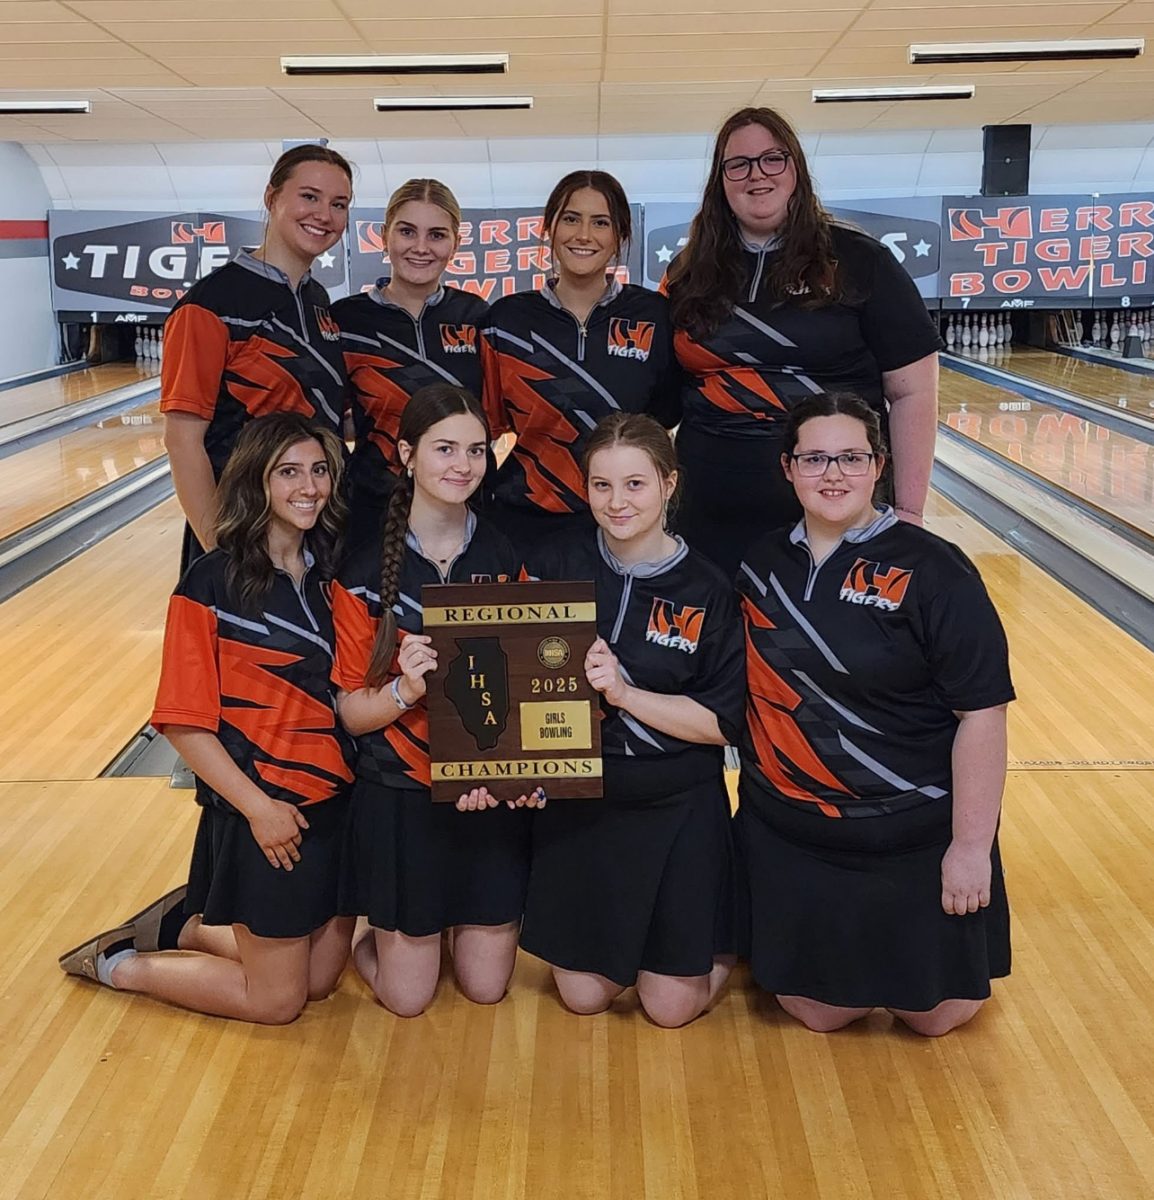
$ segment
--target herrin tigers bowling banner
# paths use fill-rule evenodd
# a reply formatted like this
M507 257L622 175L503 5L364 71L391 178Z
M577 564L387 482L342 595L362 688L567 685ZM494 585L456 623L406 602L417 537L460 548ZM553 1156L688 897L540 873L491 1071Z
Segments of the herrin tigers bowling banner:
M1102 307L1148 307L1154 299L1154 197L1128 194L1089 196L1084 194L1023 197L944 197L942 203L942 308L951 309Z

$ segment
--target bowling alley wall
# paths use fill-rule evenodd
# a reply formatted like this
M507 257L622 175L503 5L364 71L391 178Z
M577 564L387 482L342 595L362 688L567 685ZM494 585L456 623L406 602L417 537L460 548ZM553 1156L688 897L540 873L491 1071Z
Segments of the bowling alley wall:
M978 197L982 170L981 130L901 131L812 136L803 139L823 199L834 214L882 240L909 271L930 308L960 309L1150 305L1154 290L1154 170L1154 125L1034 128L1030 197ZM56 362L59 321L158 325L184 288L237 251L260 240L259 199L280 143L201 143L118 145L75 142L35 146L0 145L2 177L15 185L0 192L0 228L35 232L22 221L48 219L50 239L19 242L30 258L0 257L0 311L6 332L0 340L0 378ZM412 175L433 175L453 186L465 209L462 243L450 280L489 299L540 283L550 268L540 229L540 204L561 174L594 164L617 175L634 202L635 238L628 266L630 277L654 286L682 244L702 186L712 139L680 137L333 142L357 164L356 197L344 256L318 266L318 276L335 297L363 287L388 269L381 256L381 214L389 192Z

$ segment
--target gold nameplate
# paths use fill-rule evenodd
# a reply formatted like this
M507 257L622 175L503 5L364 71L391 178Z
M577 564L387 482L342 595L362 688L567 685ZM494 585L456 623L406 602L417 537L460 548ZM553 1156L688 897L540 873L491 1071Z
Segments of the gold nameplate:
M423 614L423 626L426 630L433 627L471 627L500 625L596 623L596 603L567 602L547 603L522 603L439 606L425 608Z
M458 762L431 762L431 776L433 783L502 780L594 779L602 776L602 764L599 758L582 758L515 760L478 760Z
M523 750L589 750L592 746L590 705L589 701L571 701L566 703L554 702L521 702L520 707L521 742Z

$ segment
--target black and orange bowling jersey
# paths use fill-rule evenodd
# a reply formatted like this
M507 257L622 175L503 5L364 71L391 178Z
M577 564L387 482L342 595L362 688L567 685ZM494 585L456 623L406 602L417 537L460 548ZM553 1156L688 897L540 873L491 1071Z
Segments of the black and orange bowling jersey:
M396 443L401 415L410 397L421 387L440 382L465 388L479 400L482 394L480 335L488 314L488 305L478 296L453 287L441 287L428 298L418 318L388 299L383 290L389 280L381 279L370 291L338 301L333 307L333 316L340 328L356 439L348 470L351 503L356 508L358 495L368 497L378 509L392 491L393 478L401 471Z
M520 561L504 534L469 510L464 548L444 573L423 554L416 536L409 532L399 578L396 614L398 650L404 635L423 632L422 588L425 584L506 582L519 578ZM380 590L380 546L366 543L354 550L342 568L333 589L333 612L337 638L332 680L342 691L353 692L365 686L365 680L382 612ZM427 710L423 699L388 725L358 738L359 751L356 770L358 780L382 786L405 788L429 787L430 781ZM394 656L391 674L399 674Z
M742 754L743 795L802 805L829 817L873 816L947 798L951 791L951 752L959 721L955 713L1001 706L1014 699L1005 633L976 568L956 546L920 528L898 521L889 507L867 528L852 531L819 565L813 562L802 524L770 534L747 552L738 575L747 646L748 700Z
M672 350L672 334L666 298L645 288L613 281L583 325L561 305L552 287L513 294L493 303L482 344L485 372L485 405L493 435L510 430L516 434L516 445L497 473L491 490L498 502L541 512L564 514L585 511L585 488L580 464L590 433L602 418L617 411L650 413L668 428L679 420L679 376Z
M179 301L165 321L161 385L161 412L185 412L209 421L204 446L218 480L243 425L252 418L284 411L303 414L340 435L347 389L338 327L330 314L328 292L307 273L294 292L283 272L242 250L235 259L196 283Z
M169 604L159 685L151 723L162 732L167 725L191 726L215 733L236 765L270 797L303 806L329 800L341 794L352 779L353 743L335 719L335 693L330 680L333 657L333 623L328 597L329 586L307 555L307 571L299 588L289 575L279 570L259 613L242 613L226 582L227 555L216 549L195 561L181 580ZM197 801L203 805L233 811L229 802L198 778Z
M536 552L525 566L532 578L595 581L598 632L618 658L625 681L643 690L669 695L687 695L715 714L724 732L740 727L745 699L744 649L734 589L719 569L678 539L678 550L662 562L624 565L611 554L599 529L592 534L575 532ZM699 751L707 772L720 766L722 748L688 742L650 727L602 699L601 752L609 757L648 758Z
M716 331L699 339L679 328L674 347L684 373L682 429L723 437L779 439L789 411L807 396L843 390L857 394L884 415L881 373L907 366L944 346L913 281L886 247L864 233L834 225L833 248L843 298L837 303L810 310L774 299L763 287L768 259L776 252L773 244L744 250L745 292Z

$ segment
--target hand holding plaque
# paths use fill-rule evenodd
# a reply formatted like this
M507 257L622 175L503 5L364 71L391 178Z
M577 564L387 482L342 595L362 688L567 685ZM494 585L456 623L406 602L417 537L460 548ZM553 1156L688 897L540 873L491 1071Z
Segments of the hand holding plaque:
M437 671L426 678L432 791L434 801L456 801L461 794L482 784L501 799L512 799L542 786L549 798L598 797L602 792L598 695L586 680L583 660L597 637L593 582L532 582L528 583L426 585L422 590L423 628L437 654Z

